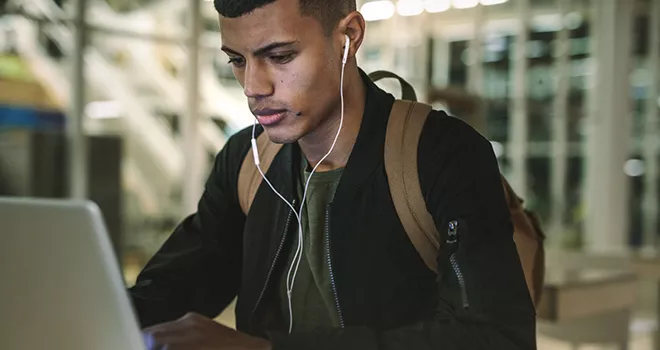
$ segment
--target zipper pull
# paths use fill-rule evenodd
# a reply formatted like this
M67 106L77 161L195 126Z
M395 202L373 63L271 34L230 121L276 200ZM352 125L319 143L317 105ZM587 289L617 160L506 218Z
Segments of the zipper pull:
M445 243L452 244L458 243L458 228L459 224L458 221L454 220L449 222L448 227L448 237Z

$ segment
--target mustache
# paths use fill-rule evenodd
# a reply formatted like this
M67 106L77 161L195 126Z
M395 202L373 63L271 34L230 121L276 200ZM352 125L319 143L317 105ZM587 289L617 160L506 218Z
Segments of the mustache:
M281 112L290 111L290 107L286 104L282 103L270 102L248 102L248 106L253 115L262 115L273 114Z

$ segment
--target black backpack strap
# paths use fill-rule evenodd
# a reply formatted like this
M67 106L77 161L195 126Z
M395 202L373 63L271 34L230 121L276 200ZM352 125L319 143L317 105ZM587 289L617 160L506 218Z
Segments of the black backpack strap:
M402 90L402 98L400 99L411 101L417 101L417 97L414 89L411 84L398 75L393 72L382 70L372 72L368 75L372 81L376 82L382 79L387 78L391 78L396 79L400 82Z

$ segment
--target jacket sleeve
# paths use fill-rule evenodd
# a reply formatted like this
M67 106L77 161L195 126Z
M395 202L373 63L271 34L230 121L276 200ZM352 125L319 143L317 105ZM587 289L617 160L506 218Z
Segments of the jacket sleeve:
M513 238L513 228L505 201L497 162L489 142L461 121L449 117L431 118L425 127L440 131L425 132L420 141L420 178L427 205L442 236L442 245L438 262L439 272L436 311L432 319L421 320L416 324L388 330L378 330L366 328L320 329L310 333L291 335L272 335L273 349L363 349L384 350L425 349L450 350L466 349L475 350L524 350L535 349L535 312L529 295ZM449 230L457 235L450 237ZM448 228L451 221L454 229Z
M135 284L129 292L141 326L146 327L179 318L188 312L195 312L211 318L217 316L235 297L239 287L242 256L242 234L245 218L238 204L236 186L238 169L235 164L240 164L242 146L233 137L226 145L216 158L196 212L184 219L140 273Z

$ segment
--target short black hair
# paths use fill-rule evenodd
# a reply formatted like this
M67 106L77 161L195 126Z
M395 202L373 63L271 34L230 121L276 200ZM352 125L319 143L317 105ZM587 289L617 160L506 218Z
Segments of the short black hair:
M356 0L298 0L302 15L314 17L320 22L326 34L330 34L338 22L349 13L356 10ZM236 18L250 13L255 10L278 0L214 0L214 4L215 8L220 15L230 18Z

